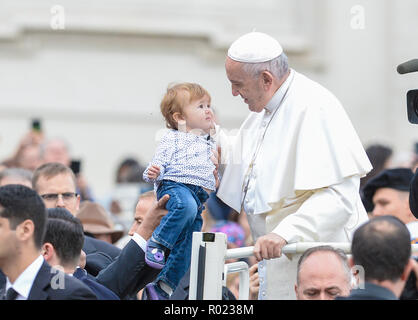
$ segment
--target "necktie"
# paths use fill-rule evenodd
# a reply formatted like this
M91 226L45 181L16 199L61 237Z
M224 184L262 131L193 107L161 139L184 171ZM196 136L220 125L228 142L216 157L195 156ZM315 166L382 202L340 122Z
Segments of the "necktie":
M13 288L14 287L10 287L7 291L5 298L5 300L15 300L17 298L18 294Z

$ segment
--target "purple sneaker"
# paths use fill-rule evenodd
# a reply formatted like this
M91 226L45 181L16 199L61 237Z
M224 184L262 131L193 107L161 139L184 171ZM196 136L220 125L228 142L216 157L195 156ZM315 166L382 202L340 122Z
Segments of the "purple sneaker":
M156 283L150 283L146 285L145 288L143 296L143 300L168 300L169 298L168 294L163 291Z
M158 243L150 239L147 243L146 249L145 260L147 264L148 265L153 268L158 269L160 270L164 268L166 262L165 253L165 247Z

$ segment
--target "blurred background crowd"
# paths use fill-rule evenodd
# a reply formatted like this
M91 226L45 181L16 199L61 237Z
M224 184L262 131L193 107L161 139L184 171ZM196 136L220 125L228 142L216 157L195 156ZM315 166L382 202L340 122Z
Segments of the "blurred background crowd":
M130 239L128 233L134 218L135 209L140 195L149 191L153 190L153 185L143 181L142 174L145 168L142 160L130 157L122 160L114 172L114 186L105 197L98 197L95 193L94 189L83 173L81 162L71 156L71 147L66 139L60 138L49 138L42 130L37 121L34 122L33 128L24 135L16 146L14 152L0 162L0 177L4 173L15 169L20 170L16 176L26 177L24 184L31 187L32 174L34 170L45 163L56 162L63 164L71 168L75 174L77 183L77 192L81 198L80 210L76 215L83 224L85 234L112 244L122 249ZM227 206L217 198L215 193L211 193L209 200L205 203L205 209L202 214L204 221L202 232L224 232L227 236L229 249L254 245L246 215L238 213ZM397 155L389 145L375 144L366 147L366 152L373 166L373 170L368 175L361 179L361 189L365 186L368 181L384 170L396 168L409 168L414 173L418 168L418 141L409 154ZM239 273L234 273L228 276L227 286L238 298L239 286ZM256 265L256 260L252 257L244 260L251 266ZM368 211L369 217L373 218L373 203ZM4 177L0 182L0 186L10 183ZM256 284L253 288L253 299L257 297ZM365 207L368 208L368 203L364 200ZM253 268L252 273L257 271Z
M199 82L211 92L219 124L233 132L247 115L247 108L230 94L230 87L224 71L224 61L227 48L236 36L254 29L269 33L280 41L287 52L292 66L327 87L341 100L362 141L374 169L361 182L361 186L384 169L404 167L415 171L418 166L418 140L417 127L409 124L406 118L405 94L408 89L418 87L418 75L398 76L395 71L397 64L417 56L418 42L410 40L416 38L418 4L413 0L334 1L322 0L308 3L302 0L268 1L262 6L253 1L215 3L202 0L150 1L63 1L24 1L4 0L0 5L0 171L11 168L24 169L29 181L34 170L44 163L59 162L71 168L77 177L77 192L82 199L79 216L86 233L124 248L139 195L153 189L153 185L142 180L142 173L150 160L164 125L157 106L168 84L177 81ZM229 248L253 245L246 217L233 211L212 194L205 206L203 231L218 231L227 233ZM232 275L228 280L229 289L237 294L238 275Z

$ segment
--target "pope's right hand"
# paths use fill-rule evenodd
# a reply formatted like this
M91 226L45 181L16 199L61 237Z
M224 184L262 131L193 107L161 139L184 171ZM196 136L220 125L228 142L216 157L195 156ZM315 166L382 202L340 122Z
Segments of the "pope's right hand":
M258 263L264 259L268 259L279 258L282 253L282 248L288 243L285 239L275 233L271 232L266 235L259 237L256 242L254 246L254 255Z

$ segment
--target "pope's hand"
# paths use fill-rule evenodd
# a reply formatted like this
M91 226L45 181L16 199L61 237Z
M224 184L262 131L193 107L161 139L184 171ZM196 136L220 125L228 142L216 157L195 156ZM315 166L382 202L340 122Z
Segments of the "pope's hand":
M218 171L220 160L221 150L222 149L218 146L217 150L213 149L212 150L212 154L211 160L215 166L215 168L213 172L215 179L215 186L216 190L218 188L220 183L219 178Z
M285 239L278 235L274 233L270 233L266 235L258 238L254 246L254 256L258 262L264 259L271 259L280 257L282 253L282 248L288 243Z

